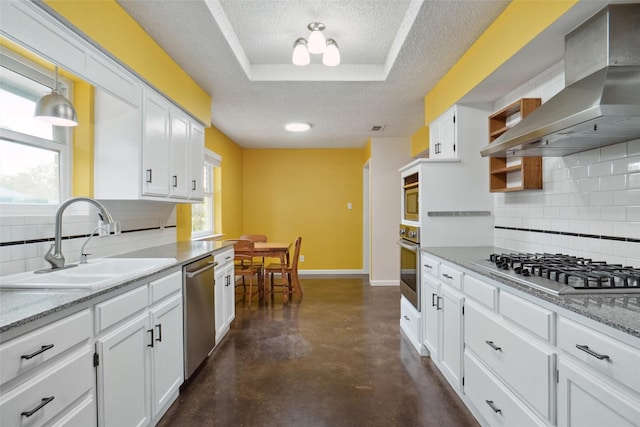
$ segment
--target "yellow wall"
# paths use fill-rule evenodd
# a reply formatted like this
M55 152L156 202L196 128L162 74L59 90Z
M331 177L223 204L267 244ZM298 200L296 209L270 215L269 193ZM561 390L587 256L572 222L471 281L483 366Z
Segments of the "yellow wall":
M47 4L77 28L139 74L150 83L205 124L210 124L211 110L211 97L195 83L191 77L179 67L171 57L144 31L140 25L113 0L90 1L84 0L44 0Z
M222 159L221 166L216 175L216 185L220 186L221 199L217 200L216 219L215 229L217 233L224 233L226 238L237 237L244 234L243 221L243 149L236 144L218 129L213 126L205 130L206 147L220 155Z
M93 148L94 134L94 87L87 83L82 81L75 81L73 89L73 102L78 118L78 126L73 129L73 147L72 190L72 196L81 196L92 197L94 186L94 171L93 166L94 152ZM73 179L76 175L79 179Z
M417 131L412 135L411 142L411 150L412 156L416 156L428 151L429 147L429 129L427 126L423 126Z
M335 149L267 150L251 149L244 151L244 174L243 199L244 233L266 234L271 241L294 241L299 234L303 238L301 254L305 256L305 262L299 265L300 269L310 270L362 269L362 173L364 149ZM347 205L350 201L354 207L349 211Z
M425 97L425 124L427 125L443 113L538 35L552 23L569 10L579 0L514 0L493 23L474 43L469 49ZM416 156L424 149L422 144L412 145L412 155Z

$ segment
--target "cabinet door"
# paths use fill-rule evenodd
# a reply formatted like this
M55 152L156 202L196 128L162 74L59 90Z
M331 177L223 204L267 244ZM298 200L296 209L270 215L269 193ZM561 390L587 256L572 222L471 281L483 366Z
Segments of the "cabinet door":
M173 110L171 118L170 145L170 167L171 171L170 176L170 193L171 197L186 198L189 196L190 180L191 175L188 173L189 151L189 143L190 125L189 118L176 110Z
M461 387L462 345L462 306L463 298L460 293L444 285L440 287L441 295L441 299L440 304L442 308L440 311L441 329L440 348L440 355L443 374L447 377L451 384L456 387Z
M222 269L219 264L215 269L215 287L214 291L215 297L215 314L216 336L216 344L222 340L226 324L226 314L225 316L227 283L226 276L226 269L223 265Z
M566 356L560 355L558 365L558 426L567 426L584 427L591 426L595 427L604 426L640 426L640 400L637 396L633 397L629 395L621 389L601 380L590 370L584 369L569 361Z
M149 316L146 312L134 318L111 333L96 341L96 350L99 356L99 364L97 370L98 398L98 419L100 427L142 426L151 423L150 374L150 356L147 346L151 344L151 330L149 326Z
M234 271L234 267L232 262L226 266L225 271L225 313L226 319L225 323L228 327L235 318L235 300Z
M146 90L145 94L144 111L144 131L142 148L143 166L143 195L165 196L169 194L169 141L170 109L168 103L158 95Z
M423 288L425 292L423 308L424 326L423 343L430 353L430 356L435 362L439 362L439 313L441 305L439 291L440 285L435 281L427 277L423 277Z
M190 194L189 197L192 200L203 200L204 196L203 180L204 170L204 129L199 125L192 122L190 131L189 154L190 159L189 164L190 181L188 182Z
M152 352L153 380L153 414L154 418L170 402L173 395L178 392L180 386L183 382L184 369L183 364L183 328L182 295L179 294L169 300L152 308L151 315L152 327L154 331Z
M451 109L444 114L439 121L440 127L440 141L441 145L439 158L457 158L456 133L456 114L455 109Z

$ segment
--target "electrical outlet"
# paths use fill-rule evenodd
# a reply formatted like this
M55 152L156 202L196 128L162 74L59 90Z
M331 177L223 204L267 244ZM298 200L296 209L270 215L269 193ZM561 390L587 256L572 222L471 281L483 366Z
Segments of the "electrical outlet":
M350 210L352 209L352 203L348 202L350 203L347 203L347 209Z
M299 262L304 262L304 255L300 255L299 258Z

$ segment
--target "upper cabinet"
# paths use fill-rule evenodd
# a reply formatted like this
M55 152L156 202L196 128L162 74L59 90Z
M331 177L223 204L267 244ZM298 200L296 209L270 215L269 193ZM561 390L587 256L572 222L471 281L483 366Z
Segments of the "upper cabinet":
M477 154L476 146L478 145L476 140L481 131L486 128L486 120L487 110L480 107L459 104L452 107L435 120L429 126L430 137L429 146L429 159L436 160L454 160ZM461 150L466 151L465 153L461 154ZM470 150L474 151L472 154Z
M150 200L176 202L202 202L203 196L204 128L200 123L118 63L43 10L36 3L19 1L0 1L0 14L2 21L0 34L95 86L94 105L94 197L100 199L137 200Z
M536 157L490 157L490 192L505 192L529 189L542 189L542 157ZM541 98L523 98L489 116L489 142L492 142L541 105Z

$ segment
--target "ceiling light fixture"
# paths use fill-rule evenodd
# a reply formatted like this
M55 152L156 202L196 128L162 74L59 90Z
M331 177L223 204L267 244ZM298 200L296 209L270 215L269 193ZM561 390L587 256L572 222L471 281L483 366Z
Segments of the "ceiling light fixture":
M308 131L311 127L311 125L307 123L295 122L293 123L289 123L285 125L285 129L291 132L303 132Z
M51 93L45 95L38 100L35 107L35 118L56 126L72 127L78 125L76 112L69 100L62 95L58 88L58 68L56 65L54 72L54 86Z
M340 55L337 43L334 39L330 39L326 40L322 32L325 28L324 24L317 22L312 22L307 27L311 32L308 42L303 38L298 38L294 43L294 49L292 57L292 61L294 65L305 66L310 63L310 54L323 54L323 64L327 66L337 66L340 62Z

